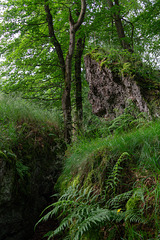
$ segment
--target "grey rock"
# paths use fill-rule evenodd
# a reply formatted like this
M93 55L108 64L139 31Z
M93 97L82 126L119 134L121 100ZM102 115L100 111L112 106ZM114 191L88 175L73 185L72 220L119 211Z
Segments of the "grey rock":
M114 119L116 116L116 110L117 108L120 115L124 110L127 105L128 98L135 102L137 107L141 112L145 112L150 114L150 110L148 106L148 102L152 101L152 96L138 85L134 78L129 76L121 76L107 68L105 66L101 67L100 64L91 58L90 55L86 55L84 59L85 60L86 74L86 78L89 84L89 88L90 88L88 96L90 102L92 106L92 111L95 115L109 119Z

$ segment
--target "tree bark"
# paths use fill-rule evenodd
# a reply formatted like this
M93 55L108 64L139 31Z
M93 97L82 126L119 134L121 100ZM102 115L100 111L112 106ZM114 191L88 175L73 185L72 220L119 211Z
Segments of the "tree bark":
M48 25L49 35L51 43L53 44L56 50L60 64L62 70L63 78L65 77L65 62L62 49L60 44L56 37L54 30L53 21L52 15L50 11L49 5L47 5L49 4L45 5L46 18Z
M129 50L127 51L133 52L133 51L130 45L125 39L126 38L122 22L120 15L120 11L117 11L117 13L113 13L113 17L115 24L118 36L121 44L123 48ZM111 10L114 6L112 0L107 0L108 5ZM119 7L119 2L120 1L116 0L114 1L116 6Z
M61 46L57 39L55 35L52 17L49 7L48 2L45 6L45 10L47 17L48 26L50 38L52 43L55 47L61 66L64 79L64 90L62 98L62 105L64 120L64 136L67 143L69 144L71 141L72 120L71 115L71 99L70 95L71 87L71 75L72 59L75 47L75 36L77 31L83 22L86 10L86 0L81 0L81 9L77 22L75 23L72 17L71 10L69 13L70 32L69 37L69 46L68 53L65 60L64 61L64 56L62 51Z
M80 131L82 127L83 113L82 95L82 91L81 74L81 60L85 44L85 38L79 38L76 45L77 45L75 57L75 75L76 93L76 123L78 131Z
M75 31L72 24L70 22L70 34L69 49L68 53L66 57L65 64L65 77L64 82L65 80L65 85L63 94L62 99L62 106L64 118L64 136L68 144L69 143L71 142L72 130L72 126L71 107L71 99L70 95L71 89L71 77L72 59L74 50L75 42Z
M72 59L75 47L75 36L77 31L80 27L84 19L86 8L86 0L81 0L81 11L78 18L77 22L75 24L72 17L71 10L69 16L70 29L70 33L69 48L68 53L66 57L65 66L65 87L62 99L62 104L64 117L65 133L64 132L66 141L67 139L67 143L71 142L72 125L71 118L71 100L70 96L71 86L71 75Z

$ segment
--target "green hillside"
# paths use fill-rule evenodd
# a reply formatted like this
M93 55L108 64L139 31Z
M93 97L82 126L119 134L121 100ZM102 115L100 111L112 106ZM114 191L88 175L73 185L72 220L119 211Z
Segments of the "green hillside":
M100 133L98 137L92 138L82 138L76 141L66 152L66 158L63 171L56 186L60 192L60 196L58 201L49 206L47 213L41 220L46 220L54 215L57 216L60 222L59 227L54 231L49 233L50 239L52 235L58 235L58 239L86 240L119 239L128 240L139 239L159 239L160 235L160 163L159 155L160 137L160 120L152 121L139 115L139 118L130 120L129 115L125 119L122 115L111 122L106 128L111 130L105 136L104 125L99 126L99 130L103 126L103 137Z

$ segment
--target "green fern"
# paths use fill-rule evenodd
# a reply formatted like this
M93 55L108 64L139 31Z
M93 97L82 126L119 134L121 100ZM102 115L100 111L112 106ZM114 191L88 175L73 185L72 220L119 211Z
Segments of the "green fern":
M109 127L109 131L113 133L120 133L124 131L128 131L134 128L139 128L146 125L146 123L149 123L150 119L147 113L141 112L139 110L136 105L132 99L128 99L126 102L126 103L128 106L124 109L124 113L118 116L113 120L112 121L110 126Z
M106 191L108 191L112 190L115 197L116 187L120 180L121 175L120 173L123 168L120 165L123 161L127 159L128 160L130 159L130 155L126 152L122 153L121 155L114 166L111 173L106 182Z
M54 231L50 231L44 235L44 239L46 236L48 240L52 240L54 236Z
M98 197L96 193L91 189L85 188L87 189L78 189L78 186L71 186L59 199L57 202L52 204L45 209L46 210L52 209L40 219L36 225L42 221L46 221L54 215L58 215L58 217L62 220L59 226L55 230L50 232L45 235L49 239L55 235L59 234L67 230L68 232L68 239L73 240L80 240L83 235L88 234L93 231L95 227L100 230L100 228L108 222L115 221L120 222L124 217L124 213L117 214L117 210L110 210L104 207L102 208L98 202Z
M130 191L122 193L122 194L117 195L113 198L109 199L106 204L106 205L110 210L110 208L113 209L120 209L124 204L125 203L127 202L132 195L133 194L133 190L130 190Z

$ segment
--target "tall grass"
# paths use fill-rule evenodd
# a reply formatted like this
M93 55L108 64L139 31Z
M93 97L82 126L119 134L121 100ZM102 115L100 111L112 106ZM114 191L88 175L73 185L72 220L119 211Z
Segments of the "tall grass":
M30 120L38 122L47 122L55 123L60 125L61 123L60 112L56 109L52 108L54 109L52 111L48 111L45 109L37 105L23 99L19 97L14 97L0 93L0 120L2 121L6 119L14 121L21 120L21 119L26 120Z
M128 152L134 159L136 164L137 162L141 165L145 164L144 165L153 169L160 169L160 161L159 157L158 150L160 150L160 120L154 121L156 122L151 122L146 126L139 129L135 129L129 133L125 133L117 135L111 135L105 138L99 138L88 141L88 139L82 139L73 145L68 151L71 155L66 159L65 164L64 170L68 172L72 169L79 168L85 160L90 159L90 156L104 148L110 149L110 154L114 155L117 153L121 154L124 152Z
M20 126L24 123L30 123L30 124L35 126L42 130L44 128L48 126L52 126L55 130L55 131L59 131L62 127L62 120L60 112L53 109L53 111L48 111L28 101L24 100L19 97L15 97L7 95L0 93L0 147L2 150L8 148L10 144L11 145L15 145L14 144L17 140L17 129L18 125Z

